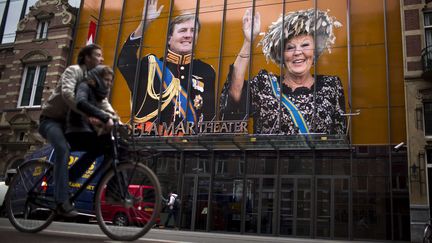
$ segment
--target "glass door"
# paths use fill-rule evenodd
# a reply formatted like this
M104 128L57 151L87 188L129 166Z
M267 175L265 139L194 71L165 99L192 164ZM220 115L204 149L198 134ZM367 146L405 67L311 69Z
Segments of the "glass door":
M245 222L245 232L248 233L273 234L273 229L275 213L275 209L276 205L274 200L276 193L275 182L275 178L263 177L258 178L247 178L246 189L246 199Z
M316 181L316 238L348 238L349 226L349 177L318 177Z
M192 224L192 216L195 203L194 202L194 196L196 193L196 187L195 178L196 176L192 175L194 176L185 176L183 182L183 193L181 196L182 201L181 220L181 224L180 224L182 229L193 229Z
M206 230L207 224L208 206L209 184L210 180L208 176L189 175L185 175L183 183L183 192L182 199L183 203L182 208L182 219L181 226L183 229L200 230Z
M310 177L287 177L285 176L281 178L280 201L280 235L289 235L305 237L310 237L311 233L311 210L312 201L311 203L312 180Z
M260 207L260 219L261 217L259 228L261 234L273 234L273 224L275 212L276 203L275 202L276 191L275 186L275 178L261 178L261 184Z
M205 231L207 226L208 206L209 188L209 184L210 180L209 177L198 177L197 175L197 186L196 184L197 190L195 206L195 219L194 230L200 230Z
M281 178L280 197L281 202L280 203L280 235L294 235L294 231L295 209L295 185L296 181L295 178Z
M246 196L245 201L246 199L245 220L245 233L258 233L258 223L259 205L260 199L259 201L260 182L259 178L248 178L246 181ZM238 180L238 185L236 186L237 190L237 193L243 193L243 180Z

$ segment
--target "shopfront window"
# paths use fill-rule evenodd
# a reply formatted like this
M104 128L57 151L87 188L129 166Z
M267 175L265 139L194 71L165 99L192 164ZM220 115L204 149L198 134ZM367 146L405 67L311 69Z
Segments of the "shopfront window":
M289 151L285 152L281 152L280 158L281 162L281 174L286 175L311 175L313 170L313 156L312 152L298 151L293 152Z
M316 151L316 173L320 175L350 175L350 157L349 150L347 151L333 150L335 151Z
M211 168L210 164L211 160L209 153L187 153L186 157L185 158L185 173L200 174L206 173L210 173L210 168Z
M253 152L247 154L247 174L267 174L272 175L276 174L277 162L277 156L275 152L271 152L267 153L265 152L261 152L257 153Z

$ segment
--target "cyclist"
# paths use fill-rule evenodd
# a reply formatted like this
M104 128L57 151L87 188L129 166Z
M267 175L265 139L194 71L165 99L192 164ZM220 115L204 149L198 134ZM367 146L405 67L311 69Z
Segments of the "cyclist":
M53 178L55 186L54 191L54 199L58 206L57 209L58 213L68 216L74 216L78 213L69 200L68 187L69 180L68 175L68 171L69 147L64 134L67 114L70 108L77 111L75 100L75 90L76 84L82 81L87 74L87 70L92 68L102 63L104 59L103 58L101 47L95 44L91 44L81 49L77 57L78 65L73 65L66 68L53 92L43 106L40 121L39 132L53 147L55 152L54 169L54 174ZM113 110L108 101L104 101L102 106L104 110Z
M105 162L110 154L112 145L109 133L113 125L113 120L118 120L117 114L113 111L106 111L101 108L103 100L108 97L112 83L114 74L110 67L103 65L99 65L89 71L85 80L77 85L76 94L76 102L79 112L72 110L69 111L67 122L66 137L72 150L87 152L76 161L70 172L71 177L70 180L73 181L80 178L98 156L105 154ZM91 123L88 117L93 120Z

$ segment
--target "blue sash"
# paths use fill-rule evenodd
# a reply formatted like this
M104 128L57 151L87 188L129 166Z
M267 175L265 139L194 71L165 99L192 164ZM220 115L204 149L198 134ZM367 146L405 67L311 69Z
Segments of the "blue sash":
M293 103L287 98L285 94L282 94L282 98L281 101L283 105L288 111L293 121L295 126L299 128L300 134L305 134L309 133L308 127L302 115L294 103ZM273 93L278 99L280 96L280 92L279 83L277 82L277 78L273 76L271 79L271 84Z
M195 123L196 120L197 122L195 109L193 106L191 101L187 99L187 93L185 89L180 85L180 90L178 100L179 98L179 106L180 114L183 119L186 117L186 109L187 111L187 121L190 122ZM165 88L169 86L174 78L175 78L168 68L169 67L165 67L165 71L163 83L163 87ZM155 59L157 64L156 72L157 76L158 74L159 80L162 80L162 76L163 62L156 57L153 59ZM176 101L174 98L171 102L175 105ZM189 106L188 110L187 106Z

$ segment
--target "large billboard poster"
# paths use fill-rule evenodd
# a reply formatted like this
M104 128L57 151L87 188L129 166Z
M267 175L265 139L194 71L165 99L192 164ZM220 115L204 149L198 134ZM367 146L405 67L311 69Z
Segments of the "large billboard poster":
M239 134L280 134L289 135L308 134L349 135L353 144L375 144L398 143L405 137L403 76L399 1L353 0L257 0L253 1L235 0L129 0L96 1L84 0L81 11L75 52L85 44L91 20L97 22L95 42L102 46L106 64L115 68L115 79L111 99L123 122L133 122L140 136L154 135L167 136L234 133Z

